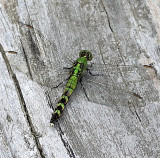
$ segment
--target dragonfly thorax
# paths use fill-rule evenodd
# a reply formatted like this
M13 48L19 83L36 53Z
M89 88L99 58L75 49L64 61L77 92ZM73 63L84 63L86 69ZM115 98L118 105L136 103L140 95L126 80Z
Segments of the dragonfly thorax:
M87 61L86 57L81 57L77 59L77 63L85 65L87 65Z

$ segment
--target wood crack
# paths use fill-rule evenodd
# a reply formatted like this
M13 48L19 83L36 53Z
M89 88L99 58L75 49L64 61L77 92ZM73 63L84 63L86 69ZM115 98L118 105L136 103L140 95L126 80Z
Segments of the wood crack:
M114 33L113 29L112 29L109 17L106 9L102 1L102 0L101 1L102 5L107 16L108 22L109 27L112 33Z
M12 79L15 86L15 90L16 89L20 104L21 104L22 110L29 126L30 128L30 130L33 136L33 138L35 142L37 149L38 150L41 157L41 158L45 158L43 151L43 150L40 143L36 133L37 133L35 129L31 119L29 115L28 109L27 109L25 101L20 87L18 80L16 76L13 72L10 64L4 50L2 45L0 43L0 49L1 53L6 65L8 71Z
M135 109L135 113L139 121L141 122L141 119L136 110Z
M122 55L120 51L120 50L117 39L116 38L115 31L114 33L113 29L111 25L111 22L109 21L111 21L109 17L108 13L104 4L102 0L101 1L102 5L104 9L104 11L106 14L108 22L108 25L110 29L113 34L117 47L118 51L118 53L120 56L125 66L125 63Z
M75 158L75 154L74 154L73 150L69 144L69 142L63 138L64 133L63 132L58 122L57 121L58 130L62 143L63 141L64 146L66 149L70 157L71 158Z

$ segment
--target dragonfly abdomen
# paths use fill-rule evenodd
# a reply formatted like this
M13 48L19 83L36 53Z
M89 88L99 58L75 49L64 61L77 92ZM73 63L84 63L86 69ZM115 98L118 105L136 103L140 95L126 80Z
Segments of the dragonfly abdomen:
M54 111L52 115L51 121L50 122L51 126L54 124L52 123L58 120L58 119L61 115L64 109L66 104L67 104L70 97L75 89L77 85L78 81L80 78L82 74L81 64L77 64L77 65L73 67L71 71L71 75L64 91L64 92L61 97L59 101L58 100L58 104Z

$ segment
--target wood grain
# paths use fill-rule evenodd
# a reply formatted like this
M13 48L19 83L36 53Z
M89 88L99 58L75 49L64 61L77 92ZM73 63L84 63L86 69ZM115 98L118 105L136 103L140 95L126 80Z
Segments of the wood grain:
M45 1L41 0L34 1L12 0L1 0L0 5L0 50L1 54L0 59L0 103L1 107L0 112L1 115L0 120L0 157L5 158L9 157L44 158L65 158L69 157L82 158L145 158L151 158L160 157L160 105L159 101L160 91L160 83L159 78L160 68L160 19L159 21L160 4L158 0L153 1L149 0L120 0L116 1L104 0L64 0ZM80 83L71 98L62 116L53 129L49 125L52 110L48 105L56 106L56 102L63 92L64 87L63 85L57 88L51 88L67 78L67 72L63 72L63 67L68 67L73 65L70 59L74 61L78 57L79 51L85 49L89 49L93 54L93 59L92 63L104 66L98 70L103 76L95 77L89 76L84 77L85 93ZM118 65L131 65L128 68ZM100 87L100 80L103 84ZM87 84L87 81L93 81Z

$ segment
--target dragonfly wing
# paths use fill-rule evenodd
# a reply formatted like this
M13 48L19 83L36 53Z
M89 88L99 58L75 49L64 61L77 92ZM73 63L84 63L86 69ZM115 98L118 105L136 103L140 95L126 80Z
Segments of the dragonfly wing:
M55 69L49 69L47 72L46 70L44 75L42 74L41 73L41 78L36 79L36 82L43 86L51 88L57 87L57 86L62 84L66 82L64 81L67 81L67 77L68 78L70 73L70 69L64 68L59 68Z
M101 72L100 74L96 76L92 76L88 74L84 76L83 81L86 93L88 96L89 100L94 102L97 103L105 105L116 105L123 106L121 105L128 106L145 106L146 102L150 102L159 100L157 92L150 77L146 74L146 71L144 71L144 68L141 69L137 67L136 68L130 67L131 68L121 67L122 68L116 67L118 68L112 68L110 72L109 69L100 69L96 72Z
M127 106L131 106L133 105L133 101L132 100L129 91L128 94L125 88L125 85L121 83L121 84L117 82L117 83L112 82L111 84L111 80L98 79L96 79L100 77L93 77L92 79L88 79L84 81L84 86L86 93L88 99L89 97L89 101L100 104L110 106L116 105L117 106L122 106L120 105Z
M122 64L120 65L116 64L118 65L102 64L91 64L87 66L89 67L88 68L91 73L95 75L102 75L100 76L108 75L108 73L113 72L122 72L123 75L127 74L126 76L124 77L130 77L132 78L131 79L133 83L133 79L135 82L145 80L150 80L156 77L156 74L157 72L153 65L152 66L150 65L122 65ZM152 76L147 75L152 71L152 73L153 71ZM130 75L129 76L127 73L130 73ZM132 77L134 75L134 78ZM131 75L132 73L132 76L131 76Z

